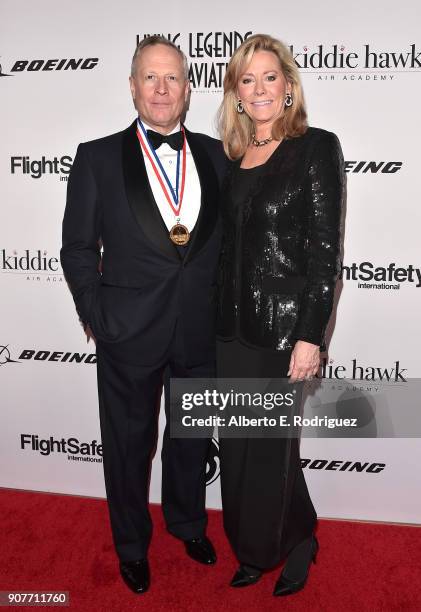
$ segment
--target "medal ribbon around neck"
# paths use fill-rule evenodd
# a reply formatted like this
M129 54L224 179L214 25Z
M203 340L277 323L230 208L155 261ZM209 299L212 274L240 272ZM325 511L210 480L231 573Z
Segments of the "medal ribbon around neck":
M183 126L181 128L184 138L182 153L182 169L181 188L179 194L179 180L180 158L180 151L177 151L176 188L174 189L168 176L155 150L151 145L142 122L138 118L137 136L143 150L150 162L166 198L177 219L180 214L183 199L185 183L186 165L186 138ZM151 157L150 151L152 152L154 159ZM149 145L149 150L146 145L146 141ZM164 179L166 183L165 186Z

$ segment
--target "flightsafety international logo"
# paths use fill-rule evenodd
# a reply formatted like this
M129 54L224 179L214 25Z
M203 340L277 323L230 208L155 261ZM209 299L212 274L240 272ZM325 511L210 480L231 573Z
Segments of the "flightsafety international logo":
M391 290L400 290L402 286L407 286L413 288L421 288L421 268L415 266L411 264L405 265L400 265L394 262L390 262L382 265L377 265L369 261L360 261L362 262L342 263L340 277L344 281L354 281L358 289Z
M94 439L88 442L82 441L75 437L56 437L51 435L47 437L43 437L38 434L30 433L21 433L19 437L20 449L26 452L33 452L43 457L48 457L52 455L60 455L70 461L75 462L81 462L102 463L103 450L102 443ZM206 485L208 486L217 480L219 476L219 457L218 452L219 446L217 440L213 438L211 443L206 466Z
M160 34L178 46L186 55L189 62L189 77L192 89L197 92L206 93L221 92L227 65L231 56L244 40L252 35L252 31L234 31L176 33ZM159 33L150 32L136 35L136 45L145 38Z
M25 452L33 452L43 457L48 457L54 455L60 455L70 461L79 462L85 462L102 463L102 454L103 456L102 444L95 439L89 442L81 441L75 437L65 437L57 438L51 435L47 437L42 437L38 434L25 433L21 433L19 437L20 439L20 449Z
M53 176L61 181L67 182L73 162L73 158L67 155L48 157L44 155L37 159L32 158L27 155L15 155L10 157L10 171L12 175L24 175L31 179L37 180L47 176Z
M405 46L392 49L379 46L373 43L368 43L358 47L346 44L328 43L308 44L293 44L289 47L301 74L311 74L321 81L331 81L336 80L357 82L368 81L377 82L395 80L401 73L416 72L421 72L421 47L415 43L410 42Z
M8 274L18 276L27 281L36 282L59 283L65 281L60 263L59 257L53 256L46 250L35 250L31 249L17 250L0 249L0 274Z

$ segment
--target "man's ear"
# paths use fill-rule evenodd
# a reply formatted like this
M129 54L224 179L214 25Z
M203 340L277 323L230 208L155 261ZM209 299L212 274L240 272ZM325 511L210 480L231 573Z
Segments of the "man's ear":
M129 77L129 82L131 94L134 102L135 99L135 85L134 80L132 76Z
M191 85L189 79L187 79L186 82L184 95L185 99L185 102L187 102L189 98L191 91Z

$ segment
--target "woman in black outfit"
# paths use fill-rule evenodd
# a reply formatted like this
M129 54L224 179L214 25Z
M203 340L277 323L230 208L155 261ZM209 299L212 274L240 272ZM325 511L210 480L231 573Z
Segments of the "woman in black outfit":
M224 98L220 112L222 138L227 155L232 160L226 180L221 208L224 228L224 242L219 273L219 292L217 365L219 377L288 378L293 383L314 377L319 368L320 350L324 350L324 333L332 310L334 288L339 269L339 232L344 178L342 153L338 138L332 133L307 126L303 94L296 65L288 49L277 40L265 35L256 35L247 39L235 52L228 66L224 82ZM300 463L298 439L233 439L221 438L220 443L221 479L224 526L240 564L231 586L246 586L257 581L264 570L274 566L286 558L285 566L275 585L274 595L287 595L303 588L319 546L314 533L317 517L307 489Z

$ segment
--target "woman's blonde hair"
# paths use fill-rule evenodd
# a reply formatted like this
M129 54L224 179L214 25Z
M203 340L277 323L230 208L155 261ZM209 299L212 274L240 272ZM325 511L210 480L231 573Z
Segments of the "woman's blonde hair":
M269 51L277 55L284 78L291 84L291 94L293 101L290 107L285 106L282 113L275 121L272 127L272 137L277 140L299 136L305 133L307 126L307 114L305 109L304 96L297 67L289 49L278 40L268 35L256 34L245 40L235 51L228 65L224 80L224 98L219 110L219 128L225 151L230 159L237 159L244 154L251 141L253 130L253 123L245 112L241 113L237 112L238 97L237 90L238 81L246 69L256 51Z

